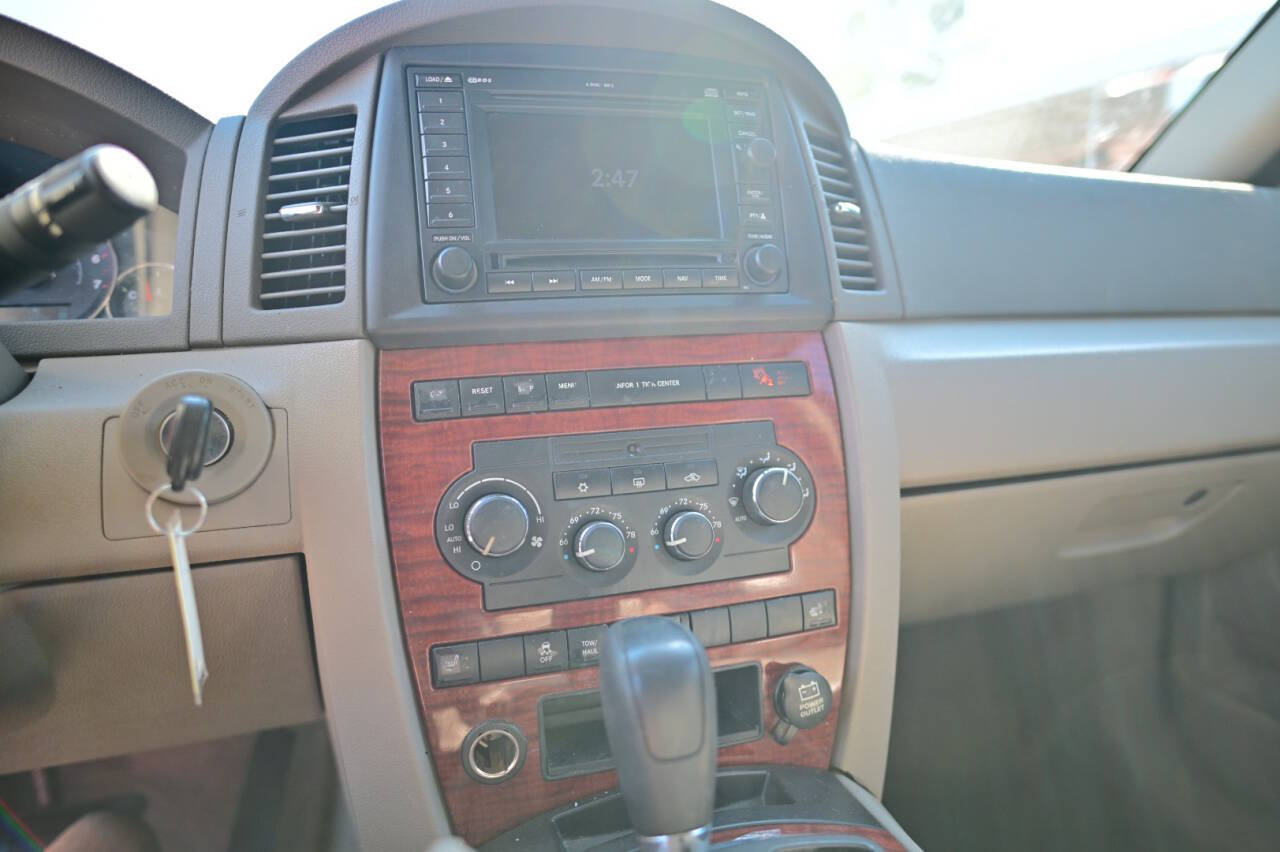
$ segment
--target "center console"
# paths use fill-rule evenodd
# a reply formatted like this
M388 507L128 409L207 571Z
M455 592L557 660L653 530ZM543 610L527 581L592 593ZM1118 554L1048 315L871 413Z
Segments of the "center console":
M719 702L719 767L764 765L828 769L844 682L851 581L848 511L838 412L824 342L818 333L778 333L756 336L746 350L737 338L724 336L485 346L382 352L379 369L382 461L399 603L429 744L454 827L469 842L481 844L533 817L618 788L601 708L597 665L604 633L614 622L642 615L665 615L685 624L707 649Z

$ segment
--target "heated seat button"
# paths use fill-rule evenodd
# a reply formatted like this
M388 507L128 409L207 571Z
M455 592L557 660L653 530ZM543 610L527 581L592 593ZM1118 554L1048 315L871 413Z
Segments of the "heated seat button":
M431 651L433 682L436 686L447 686L474 683L479 680L479 671L477 643L472 642L461 644L435 647Z
M527 635L523 636L526 674L532 675L565 670L569 664L567 638L563 630Z

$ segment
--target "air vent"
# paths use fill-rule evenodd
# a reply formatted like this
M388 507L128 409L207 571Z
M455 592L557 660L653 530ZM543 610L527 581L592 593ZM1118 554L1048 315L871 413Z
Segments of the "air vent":
M356 118L352 113L290 122L280 125L273 140L265 194L265 211L258 296L260 308L267 310L337 304L345 298L345 258L348 191Z
M833 239L841 287L846 290L871 291L879 289L875 274L868 235L864 221L846 142L826 131L806 125L805 130L820 181L825 203L826 213Z

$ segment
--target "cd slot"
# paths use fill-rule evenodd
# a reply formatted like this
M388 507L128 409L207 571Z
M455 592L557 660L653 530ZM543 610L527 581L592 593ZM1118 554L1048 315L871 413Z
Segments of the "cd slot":
M495 270L533 270L567 268L583 269L594 268L623 268L640 267L644 268L722 266L737 266L737 253L733 251L712 251L705 252L642 253L624 252L489 253L489 268Z

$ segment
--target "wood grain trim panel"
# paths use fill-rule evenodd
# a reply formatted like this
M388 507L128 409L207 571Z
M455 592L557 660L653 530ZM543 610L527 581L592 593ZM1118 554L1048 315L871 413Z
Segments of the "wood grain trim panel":
M832 588L836 590L838 627L710 649L713 667L759 660L763 668L768 695L787 666L801 662L821 672L831 683L836 706L820 727L799 732L785 748L769 737L720 750L721 765L774 763L826 768L829 764L841 699L850 608L851 565L843 449L835 394L823 340L819 333L774 334L500 345L382 352L379 365L379 400L382 465L394 570L404 631L434 765L457 833L477 845L541 812L616 787L616 775L610 771L550 782L541 777L536 702L543 695L597 687L597 672L592 667L507 681L437 689L431 683L429 648L436 644L612 622L640 615L678 612ZM490 613L483 609L481 586L456 574L441 557L434 538L434 512L447 485L471 468L471 446L474 441L762 420L774 422L778 443L799 454L813 474L817 500L812 524L790 550L791 570L779 574ZM505 415L419 423L411 418L411 382L423 380L650 366L727 364L801 360L809 365L812 394L802 397L687 403ZM530 740L530 754L518 776L498 786L473 782L461 767L461 741L474 726L492 718L517 724ZM766 732L777 721L769 701L765 703Z
M762 838L799 838L803 836L846 836L864 838L877 844L886 852L906 852L905 847L889 832L881 828L840 824L796 822L734 827L713 831L712 844L719 844L734 840Z

